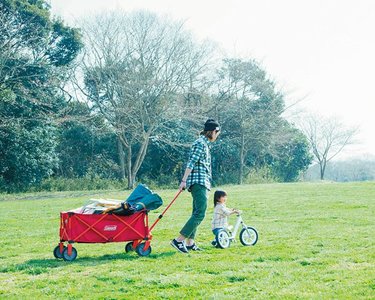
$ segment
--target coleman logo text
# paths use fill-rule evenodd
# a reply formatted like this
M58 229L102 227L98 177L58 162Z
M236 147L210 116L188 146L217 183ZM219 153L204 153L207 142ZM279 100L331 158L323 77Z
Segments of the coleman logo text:
M107 225L104 227L104 231L116 231L117 227L117 225Z

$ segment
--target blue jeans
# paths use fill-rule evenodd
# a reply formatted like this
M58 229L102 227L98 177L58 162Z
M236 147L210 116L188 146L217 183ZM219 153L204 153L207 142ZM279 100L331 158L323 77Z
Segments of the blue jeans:
M212 230L213 233L215 237L216 237L216 236L220 230L223 230L225 228L216 228Z

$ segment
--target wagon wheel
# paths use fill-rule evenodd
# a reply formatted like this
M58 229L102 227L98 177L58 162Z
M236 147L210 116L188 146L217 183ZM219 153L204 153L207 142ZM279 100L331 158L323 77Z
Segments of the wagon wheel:
M145 243L143 242L141 243L137 246L135 250L136 250L137 254L140 256L146 256L150 254L152 250L150 244L147 250L143 249L145 248Z
M125 252L127 253L133 251L134 251L133 244L133 242L130 242L126 244L125 247Z
M72 252L70 256L68 253L68 247L65 247L64 251L62 253L62 258L66 261L72 261L76 259L77 255L77 251L73 246L72 248Z
M59 259L63 258L62 252L60 252L60 245L58 245L54 248L53 253L55 258ZM63 248L63 252L65 250L66 246L64 246Z

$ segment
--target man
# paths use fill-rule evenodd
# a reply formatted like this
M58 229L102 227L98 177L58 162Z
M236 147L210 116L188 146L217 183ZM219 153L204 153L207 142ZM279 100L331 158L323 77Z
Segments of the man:
M176 249L182 253L188 253L188 251L198 251L202 250L195 244L195 239L197 228L204 218L207 207L208 193L211 188L211 182L212 178L211 169L211 163L210 144L216 141L217 138L220 133L220 124L213 119L208 119L204 125L204 130L200 133L200 137L194 142L191 148L187 166L179 187L180 190L188 189L192 196L193 200L193 208L191 216L181 230L179 236L171 241L171 245Z

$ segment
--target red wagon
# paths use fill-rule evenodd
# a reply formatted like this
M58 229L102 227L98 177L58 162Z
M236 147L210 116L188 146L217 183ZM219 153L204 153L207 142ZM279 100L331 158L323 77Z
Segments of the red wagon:
M182 191L179 191L171 202L158 217L153 224L149 228L148 210L143 210L129 216L121 216L113 214L85 214L72 211L64 212L60 212L60 242L54 249L53 253L56 258L62 258L67 261L73 261L77 256L77 250L73 247L73 243L98 243L121 242L128 242L125 246L125 251L128 252L135 250L138 255L143 256L148 256L151 252L152 230L165 213L177 198Z

